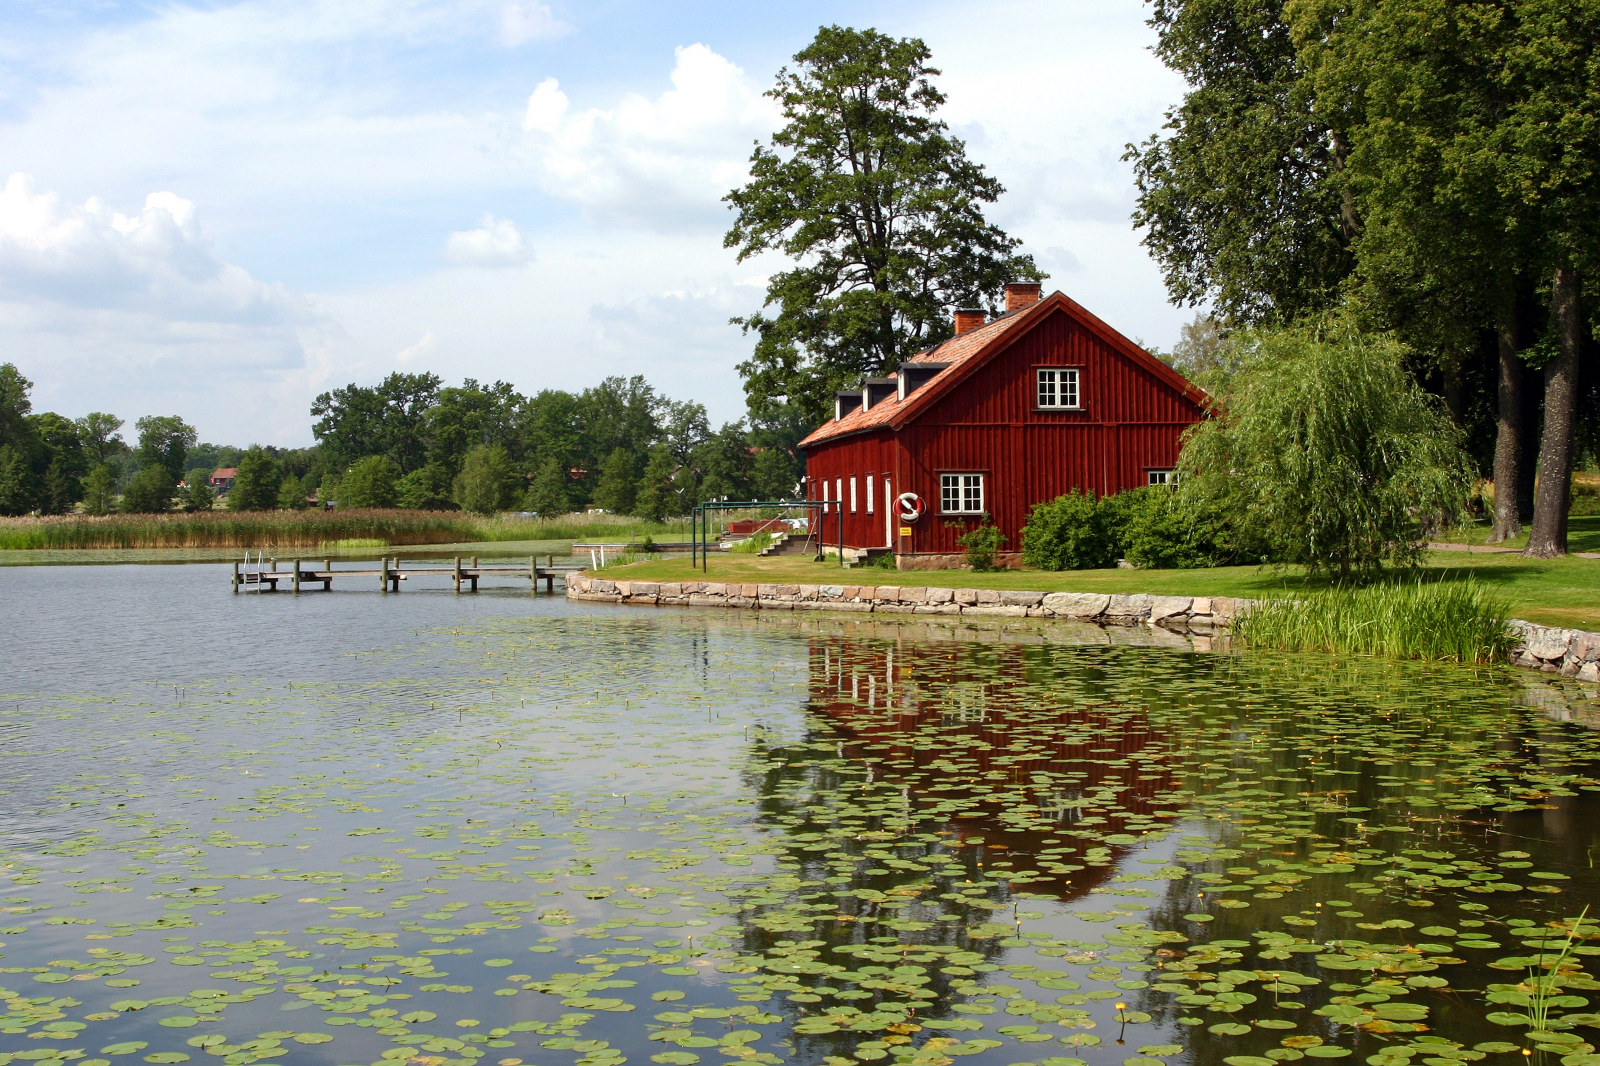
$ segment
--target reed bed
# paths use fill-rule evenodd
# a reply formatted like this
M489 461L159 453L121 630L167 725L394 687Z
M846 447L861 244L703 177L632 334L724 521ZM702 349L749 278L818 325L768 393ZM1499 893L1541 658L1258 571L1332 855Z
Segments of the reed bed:
M686 539L690 533L690 524L686 521L656 523L630 516L610 514L571 514L536 518L513 517L479 520L475 539L483 541L526 541L530 540L615 541L620 539L641 540L647 536L680 535Z
M360 541L394 545L438 544L477 540L485 524L458 513L387 510L349 510L345 511L215 512L162 515L59 516L40 518L0 519L0 549L264 548L313 548L342 541Z
M1381 585L1313 592L1296 599L1261 600L1235 622L1231 637L1249 647L1294 652L1324 652L1343 655L1366 654L1401 659L1475 663L1504 661L1516 640L1509 624L1510 603L1471 581Z

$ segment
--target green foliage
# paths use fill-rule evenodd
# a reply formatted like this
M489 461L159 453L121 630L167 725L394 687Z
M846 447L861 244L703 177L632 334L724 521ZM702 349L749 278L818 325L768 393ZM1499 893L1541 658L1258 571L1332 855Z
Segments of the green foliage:
M1166 486L1151 486L1116 494L1101 501L1108 527L1113 530L1120 556L1140 569L1190 569L1261 561L1259 549L1242 530L1234 530L1227 511L1210 505L1210 500L1185 497Z
M438 399L441 379L432 373L406 374L395 372L374 388L363 388L353 384L315 397L310 413L318 419L312 431L336 463L350 464L371 456L386 456L403 474L424 465L427 458L424 431L428 412Z
M620 446L613 450L603 466L594 495L594 502L597 507L618 514L628 514L634 512L638 486L635 455L625 448Z
M773 537L772 532L760 531L735 543L728 548L728 552L759 555L772 545Z
M13 444L0 444L0 515L17 516L30 513L34 507L34 489L29 461L22 450Z
M209 482L213 471L203 468L191 468L186 475L186 484L180 492L180 507L186 513L191 513L211 510L215 506L216 495Z
M1363 335L1343 319L1331 319L1318 326L1250 336L1229 407L1193 429L1182 454L1180 492L1198 504L1227 509L1235 528L1258 533L1275 561L1303 563L1314 572L1369 576L1386 565L1415 566L1423 549L1417 517L1424 514L1453 520L1465 513L1474 473L1460 445L1461 435L1434 398L1421 391L1403 365L1404 350L1387 337Z
M177 416L146 416L137 420L136 427L139 432L138 457L144 466L159 464L167 470L174 486L186 469L185 460L187 452L197 441L197 431Z
M115 497L116 477L109 463L97 463L90 471L84 482L84 490L83 509L86 514L97 516L106 515L113 511L116 501Z
M569 513L573 510L568 488L569 479L567 469L556 459L552 457L545 460L535 476L525 499L525 509L532 511L542 517L561 516Z
M286 472L278 490L277 507L282 510L303 510L310 506L307 489L302 480L291 473Z
M389 508L396 506L398 471L396 465L387 455L372 455L354 462L340 479L338 505L342 508Z
M655 445L650 450L639 485L634 510L639 517L655 522L663 521L675 503L673 480L677 465L671 452L665 445Z
M455 510L459 506L452 498L452 481L448 470L443 463L435 461L405 475L397 483L397 502L400 507L418 510Z
M277 507L280 487L284 479L282 464L264 447L254 446L247 450L239 462L235 482L228 495L228 509L236 511L270 511Z
M125 453L127 446L119 432L124 423L123 419L107 412L92 412L77 420L79 435L91 463L105 463L113 457Z
M1190 305L1210 303L1225 317L1242 321L1287 320L1332 306L1353 264L1350 246L1359 224L1339 184L1338 174L1349 149L1348 133L1323 114L1279 0L1244 5L1226 0L1156 0L1151 21L1159 36L1155 51L1166 65L1182 75L1190 88L1180 105L1168 112L1163 132L1128 150L1139 192L1134 224L1147 230L1144 242L1163 272L1172 300Z
M979 524L968 530L956 539L956 543L963 548L969 566L976 571L989 571L995 569L995 555L1007 539L992 522L989 515L985 514Z
M468 453L453 484L453 500L464 510L487 515L496 514L509 508L514 501L520 481L504 448L496 446L474 448Z
M699 500L718 499L744 500L750 498L753 488L754 462L742 423L727 423L695 451L694 460L700 471Z
M1231 637L1251 647L1297 652L1325 652L1342 655L1369 654L1405 659L1420 659L1475 663L1503 661L1517 639L1509 626L1509 603L1471 581L1383 584L1310 593L1297 600L1277 599L1261 601L1235 621Z
M1111 566L1115 562L1117 545L1114 529L1110 529L1095 494L1074 489L1069 493L1032 507L1022 531L1022 559L1026 565L1048 570L1093 569Z
M131 514L161 514L169 511L176 491L176 480L165 465L160 463L151 463L141 469L125 489L122 498L120 508L123 512Z
M780 447L771 446L759 449L755 454L752 469L753 497L770 501L794 498L796 486L804 472L803 463L792 453Z
M799 264L770 277L764 311L735 320L758 338L752 357L740 366L752 415L765 422L786 406L798 408L811 426L824 419L834 390L866 373L879 373L950 335L949 308L993 303L1004 282L1043 277L1014 240L985 220L981 209L1004 191L933 115L944 102L926 44L916 38L894 39L876 31L824 26L767 93L781 108L785 125L751 155L751 180L725 197L738 216L724 240L743 260L776 251Z

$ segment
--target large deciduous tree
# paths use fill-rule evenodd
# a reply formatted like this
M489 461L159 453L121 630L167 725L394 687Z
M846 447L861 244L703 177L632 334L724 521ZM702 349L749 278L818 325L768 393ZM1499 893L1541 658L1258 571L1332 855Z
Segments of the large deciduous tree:
M1354 205L1336 179L1349 151L1348 131L1334 127L1318 104L1283 13L1284 0L1155 0L1151 24L1158 32L1157 55L1190 84L1182 103L1169 112L1162 132L1128 150L1139 192L1134 224L1146 229L1144 243L1162 270L1172 299L1188 305L1213 304L1220 315L1237 323L1285 321L1332 306L1353 264L1351 246L1361 226Z
M369 456L380 455L389 458L404 474L423 466L428 458L426 427L428 412L438 401L442 379L431 373L409 374L395 372L373 388L351 385L316 396L310 412L318 418L312 430L336 464L348 464Z
M743 259L774 251L798 262L768 279L764 311L734 320L757 338L752 356L739 366L753 419L766 423L786 404L798 405L813 426L825 416L834 390L864 375L886 372L908 356L948 337L953 306L993 305L1005 282L1044 277L1016 241L984 218L983 205L995 202L1003 190L1000 183L967 157L965 147L934 114L946 99L935 86L930 51L921 40L834 26L824 27L779 75L769 95L780 107L785 124L751 156L751 180L725 197L738 216L724 240Z

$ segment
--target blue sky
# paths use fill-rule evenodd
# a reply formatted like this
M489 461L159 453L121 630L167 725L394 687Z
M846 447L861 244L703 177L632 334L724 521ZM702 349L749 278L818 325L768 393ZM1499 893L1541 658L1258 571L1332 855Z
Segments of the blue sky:
M701 399L718 422L743 414L736 366L749 344L726 319L755 308L776 261L736 263L720 242L729 217L719 197L742 178L751 143L774 128L766 90L778 68L826 22L926 38L950 99L944 117L1009 190L990 215L1026 243L1060 288L1130 335L1167 347L1193 312L1172 307L1128 220L1134 196L1122 146L1155 130L1183 87L1150 56L1144 6L1133 2L1002 0L990 3L563 3L558 0L252 0L236 3L11 2L0 8L0 350L35 382L36 410L182 415L214 442L310 444L309 399L345 382L371 383L395 369L510 381L523 390L583 387L610 373L642 373L673 397Z

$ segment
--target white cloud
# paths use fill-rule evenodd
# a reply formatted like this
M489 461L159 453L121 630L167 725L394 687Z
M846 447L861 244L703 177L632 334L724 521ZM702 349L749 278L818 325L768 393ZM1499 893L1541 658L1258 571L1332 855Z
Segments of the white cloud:
M656 227L723 219L722 195L746 179L751 142L768 134L777 125L777 112L758 86L739 67L701 43L676 48L671 88L652 99L636 93L625 94L614 106L574 112L555 78L543 80L530 96L523 120L529 157L542 188L551 195L576 202L591 214L626 217Z
M456 265L484 267L508 267L521 265L533 259L533 249L516 223L511 220L486 214L476 229L453 232L446 238L445 259Z
M428 329L415 343L400 350L395 357L396 362L403 366L409 364L433 344L435 338L432 330Z
M149 193L140 213L124 216L93 197L80 207L61 211L54 192L35 192L29 175L13 172L0 190L0 301L54 304L86 310L115 310L160 316L175 321L208 322L270 327L298 324L313 317L306 301L279 286L260 281L241 268L218 258L204 243L193 203L170 192Z
M544 40L557 39L573 31L572 27L558 19L548 5L535 2L507 2L501 10L501 39L507 46L516 46L532 40Z

